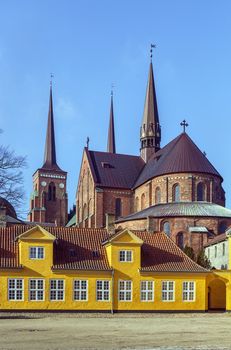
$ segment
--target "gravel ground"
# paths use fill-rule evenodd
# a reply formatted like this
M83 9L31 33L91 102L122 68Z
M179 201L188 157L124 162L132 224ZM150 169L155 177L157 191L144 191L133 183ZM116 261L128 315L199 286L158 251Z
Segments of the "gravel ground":
M200 350L231 349L231 314L227 313L183 314L117 314L113 315L92 313L88 314L78 313L0 313L0 349L9 350L14 349L21 350L36 350L47 349L51 350L66 349L70 350L75 349L128 349L189 350L187 349Z

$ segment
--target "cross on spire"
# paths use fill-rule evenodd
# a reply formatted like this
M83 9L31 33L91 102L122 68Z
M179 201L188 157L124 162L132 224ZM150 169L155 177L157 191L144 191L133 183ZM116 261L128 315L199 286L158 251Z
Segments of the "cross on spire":
M50 73L50 87L52 87L53 77L54 79L54 74L52 73Z
M183 130L184 134L186 131L186 127L190 126L189 125L186 121L187 120L183 120L180 124L182 127L183 125Z
M155 44L151 44L150 47L150 58L152 62L153 53L152 55L153 51L153 48L156 48L156 45Z

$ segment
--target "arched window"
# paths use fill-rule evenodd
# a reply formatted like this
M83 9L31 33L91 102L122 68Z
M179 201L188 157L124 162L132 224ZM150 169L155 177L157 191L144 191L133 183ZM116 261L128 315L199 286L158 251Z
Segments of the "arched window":
M87 204L85 203L83 207L83 219L85 220L86 219L88 215L87 210Z
M160 187L157 187L155 190L155 204L157 204L161 203L161 192Z
M183 249L184 247L184 236L183 232L179 232L176 237L176 242L179 248Z
M170 224L167 220L166 222L164 222L163 226L163 230L167 236L170 236Z
M201 181L199 184L198 182L197 189L197 201L205 201L205 186Z
M52 181L49 185L48 190L48 200L51 201L55 201L56 199L56 188L54 183Z
M174 184L172 190L172 201L175 202L180 202L180 185L178 184Z
M139 197L136 197L135 202L135 210L136 212L139 211Z
M143 193L141 197L141 209L142 211L145 207L145 194Z
M227 230L228 226L226 222L227 221L221 221L218 226L218 234L219 234L223 233Z
M122 207L121 198L116 198L115 203L115 214L116 218L120 217L121 215L121 211Z

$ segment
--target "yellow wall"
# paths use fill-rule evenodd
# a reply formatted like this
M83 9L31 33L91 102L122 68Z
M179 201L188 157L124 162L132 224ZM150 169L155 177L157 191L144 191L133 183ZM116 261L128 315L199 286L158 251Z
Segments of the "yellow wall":
M140 273L140 256L142 241L133 234L126 233L117 237L107 244L106 249L108 260L114 272L108 271L80 271L76 270L56 271L52 271L53 259L53 245L54 237L39 229L38 231L34 230L28 235L24 235L19 239L20 251L20 262L23 266L22 269L15 270L11 269L0 270L0 309L5 310L11 309L50 310L105 310L109 311L113 308L115 310L142 310L146 311L151 310L206 310L207 306L207 287L205 274L175 273ZM24 278L24 301L8 301L8 278ZM45 282L45 301L29 301L29 278L44 278ZM49 293L50 279L65 279L65 301L49 301ZM88 280L88 301L73 301L73 283L74 279L81 279ZM132 301L123 302L118 300L118 284L119 280L132 280L133 284L132 291ZM110 280L111 293L109 301L96 301L96 280ZM154 281L154 301L145 302L140 300L140 283L142 280L147 281ZM182 294L182 285L183 281L194 281L196 284L196 296L195 301L189 302L183 301ZM175 281L175 300L170 302L162 301L162 281L166 280ZM42 260L29 260L29 246L45 246L45 258ZM119 262L119 250L133 250L133 262Z

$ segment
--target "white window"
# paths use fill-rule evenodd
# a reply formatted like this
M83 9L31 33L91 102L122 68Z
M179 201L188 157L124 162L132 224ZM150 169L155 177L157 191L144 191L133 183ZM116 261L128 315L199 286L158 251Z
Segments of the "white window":
M53 301L63 301L64 299L64 280L60 279L54 279L50 280L50 300Z
M24 299L24 280L22 279L9 279L8 282L8 300L19 301Z
M119 300L122 301L131 301L132 299L132 281L128 280L127 281L123 280L120 280L119 283Z
M29 282L29 297L30 301L43 301L44 299L44 286L45 284L43 279L30 279Z
M29 250L29 255L30 259L44 259L44 247L30 247Z
M162 281L162 301L174 301L174 286L175 288L174 284L174 281Z
M98 280L96 283L96 295L97 301L109 301L110 299L110 281L106 280Z
M153 301L154 299L154 285L153 281L141 281L141 301Z
M183 301L194 301L195 299L195 282L191 281L187 282L183 282Z
M84 301L88 300L88 281L86 280L74 280L74 300L80 301Z
M121 250L119 253L119 261L122 262L132 262L133 258L132 250Z

